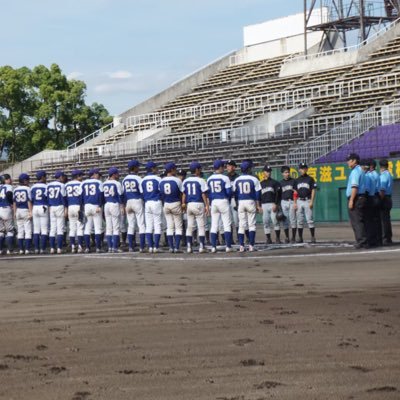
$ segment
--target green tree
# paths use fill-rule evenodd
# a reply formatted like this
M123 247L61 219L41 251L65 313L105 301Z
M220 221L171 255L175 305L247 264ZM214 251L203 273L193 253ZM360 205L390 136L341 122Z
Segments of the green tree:
M111 122L112 118L103 105L94 103L90 106L85 103L86 91L86 86L84 82L77 80L68 80L57 64L53 64L48 68L42 65L36 66L31 70L27 68L14 69L8 66L0 67L0 156L7 153L10 161L22 160L44 149L63 149L74 142Z

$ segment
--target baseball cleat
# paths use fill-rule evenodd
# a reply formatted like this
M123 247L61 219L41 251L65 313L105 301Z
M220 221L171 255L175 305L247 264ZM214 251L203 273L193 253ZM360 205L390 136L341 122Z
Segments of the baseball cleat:
M153 253L153 248L151 247L149 247L148 250L149 253Z
M25 250L25 255L27 255L31 254L30 250Z
M55 254L55 249L53 248L50 249L50 254Z
M83 250L82 246L78 246L77 254L78 253L82 253L83 251Z
M24 253L24 251L23 250L19 250L19 255L23 255Z
M158 253L159 251L159 249L157 248L153 248L153 253Z
M87 247L84 251L85 254L86 252L86 254L90 253L90 249L88 248Z
M255 250L254 246L250 245L249 246L248 252L249 251L250 252L254 252Z
M102 253L101 249L100 248L96 248L96 253Z
M217 251L216 247L212 247L211 249L211 253L216 253Z
M169 253L174 253L174 249L173 248L169 248Z
M245 247L241 245L239 248L239 252L243 253L244 251L245 253Z
M231 247L226 247L225 252L228 253L232 252L233 251Z
M187 253L189 254L193 252L192 248L189 246L187 248Z
M62 249L58 248L60 249L57 249L57 254L62 254Z

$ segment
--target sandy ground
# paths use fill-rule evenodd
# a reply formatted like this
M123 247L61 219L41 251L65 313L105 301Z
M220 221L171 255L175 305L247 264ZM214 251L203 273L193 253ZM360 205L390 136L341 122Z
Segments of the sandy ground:
M116 399L200 399L231 400L297 399L400 399L400 245L373 251L356 251L346 247L332 248L326 247L261 251L251 255L228 254L206 255L114 255L64 256L0 259L0 399L65 399L69 400ZM330 226L318 229L319 239L352 238L348 228ZM395 237L399 237L400 229L397 225Z

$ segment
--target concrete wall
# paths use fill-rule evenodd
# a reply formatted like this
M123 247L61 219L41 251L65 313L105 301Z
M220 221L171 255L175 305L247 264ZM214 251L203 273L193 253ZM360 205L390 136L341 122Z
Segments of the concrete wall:
M168 88L147 100L118 115L124 119L133 115L139 115L153 112L168 102L183 94L190 92L192 88L206 81L207 80L218 71L229 66L230 61L230 57L237 52L233 51L211 63L179 81L175 83Z

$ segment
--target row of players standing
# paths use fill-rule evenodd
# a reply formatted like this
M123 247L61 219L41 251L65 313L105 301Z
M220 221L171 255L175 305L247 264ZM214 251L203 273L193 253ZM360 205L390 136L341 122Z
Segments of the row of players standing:
M245 250L244 239L246 235L250 244L249 250L254 251L257 211L264 214L264 227L267 243L271 244L271 228L276 232L276 240L280 244L280 223L278 209L282 208L284 219L285 242L289 242L289 225L292 229L292 243L298 230L298 241L303 242L303 222L305 218L310 228L312 241L315 241L312 211L315 193L315 182L307 174L306 164L300 164L301 175L297 180L291 179L289 167L282 167L283 180L279 183L271 178L272 167L264 166L264 178L261 182L252 175L252 162L247 160L242 163L240 176L235 172L236 164L231 161L228 175L224 175L226 162L219 160L214 161L214 174L205 181L202 177L202 166L196 162L190 163L191 176L183 181L176 177L176 165L170 162L165 165L166 176L161 179L158 175L157 165L151 161L145 165L147 173L143 179L139 177L140 162L133 160L127 164L129 173L120 184L118 168L110 168L107 181L101 182L101 172L95 168L89 171L89 179L83 180L83 170L72 171L72 180L64 184L66 176L63 172L56 172L54 181L47 185L47 173L39 170L36 175L38 182L30 188L28 174L21 174L19 178L20 185L12 190L10 177L6 177L6 183L0 188L0 218L3 227L0 231L0 250L5 237L12 241L12 205L17 225L20 253L29 253L32 240L31 218L33 221L33 241L35 252L44 252L50 236L50 253L61 253L66 217L69 221L69 234L72 251L83 251L84 242L88 253L90 246L90 234L94 232L96 251L101 249L101 237L104 211L108 248L112 253L119 249L121 215L126 214L128 225L128 244L132 251L134 243L135 226L139 227L140 251L144 251L146 242L150 253L159 250L163 212L166 220L168 244L171 252L178 251L183 232L182 212L187 212L186 236L188 252L192 251L193 231L197 225L201 252L205 251L205 231L207 216L211 214L211 225L210 236L212 252L216 252L218 232L222 224L227 252L232 250L232 224L237 214L238 238L241 252Z
M349 216L350 222L354 232L356 242L355 248L367 248L392 244L392 227L390 214L392 207L393 178L388 169L389 165L388 160L384 159L379 161L380 174L376 171L377 165L376 161L371 159L360 160L360 156L356 153L351 153L347 158L347 162L351 172L348 179L346 193L348 201Z

